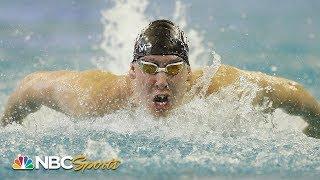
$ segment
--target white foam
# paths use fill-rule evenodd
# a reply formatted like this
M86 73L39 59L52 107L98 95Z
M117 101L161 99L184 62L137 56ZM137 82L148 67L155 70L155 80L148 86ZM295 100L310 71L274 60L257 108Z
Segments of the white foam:
M138 108L134 110L126 109L120 110L100 118L80 119L71 118L48 108L44 107L39 111L28 116L24 122L24 126L30 130L27 131L34 135L41 134L51 135L59 134L71 137L77 136L80 131L103 131L107 130L121 134L144 133L151 137L159 136L165 139L179 138L185 141L199 142L208 143L217 138L234 137L240 138L244 136L257 136L257 138L267 138L278 132L285 131L300 132L302 136L302 129L307 125L301 118L289 115L280 110L278 110L271 114L267 115L263 113L264 107L253 107L252 101L259 89L257 85L250 83L244 79L241 79L238 86L230 86L221 90L221 91L206 98L201 97L197 97L192 101L173 111L171 117L158 119L149 114L148 110L142 108ZM8 125L7 131L18 130L22 127L17 125ZM244 91L243 96L239 98L237 91Z
M145 11L149 1L144 0L132 1L122 1L112 1L116 4L112 8L102 11L102 24L104 25L103 40L100 45L100 48L104 50L105 54L105 57L99 60L93 59L94 65L101 69L108 70L114 73L121 74L127 72L129 63L132 61L133 55L133 51L134 41L138 34L140 33L141 29L147 25L149 21L147 17L144 14L144 10Z

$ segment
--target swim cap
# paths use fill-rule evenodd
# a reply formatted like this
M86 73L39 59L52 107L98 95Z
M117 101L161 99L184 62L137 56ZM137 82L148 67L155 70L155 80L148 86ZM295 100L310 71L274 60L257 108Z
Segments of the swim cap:
M180 57L189 65L188 54L189 50L185 34L182 30L172 22L168 20L157 20L150 23L138 36L135 43L134 50L134 57L133 62L144 56L149 55L176 55Z

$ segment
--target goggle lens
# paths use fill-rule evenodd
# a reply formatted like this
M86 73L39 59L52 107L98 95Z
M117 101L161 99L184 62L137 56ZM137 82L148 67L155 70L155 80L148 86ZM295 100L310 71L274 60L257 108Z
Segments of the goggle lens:
M172 76L176 75L181 72L182 69L184 64L182 63L184 62L180 62L169 64L164 68L159 68L158 65L154 64L150 62L142 61L139 62L140 66L143 72L149 74L156 74L158 72L163 71L167 73L168 75L172 75Z
M141 63L141 67L142 71L148 74L155 74L157 72L157 68L158 68L156 65L150 64Z
M173 65L169 65L166 67L167 71L168 74L171 75L177 75L180 71L181 73L182 67L183 69L183 64L177 64Z

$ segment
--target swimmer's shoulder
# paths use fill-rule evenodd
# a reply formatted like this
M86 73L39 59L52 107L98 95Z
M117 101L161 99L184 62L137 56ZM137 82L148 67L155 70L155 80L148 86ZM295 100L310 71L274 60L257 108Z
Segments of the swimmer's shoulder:
M227 65L222 65L219 69L215 78L216 78L218 82L221 81L233 82L237 81L240 77L243 77L254 83L257 83L265 86L271 84L278 84L287 85L298 84L297 82L281 77L274 76L263 73L259 71L251 71L239 69L235 67Z
M232 78L239 76L242 72L243 71L235 67L229 65L223 64L221 64L218 69L216 73L214 74L213 78L217 79L226 78ZM197 69L192 72L194 80L202 76L203 74L203 70L204 69L201 68Z
M129 76L125 75L117 75L110 72L105 71L101 70L89 70L81 72L81 76L79 84L82 89L86 89L90 92L90 96L92 101L96 106L99 111L103 112L107 109L117 109L123 106L126 101L132 94L131 89L131 82Z
M272 85L273 86L286 86L290 87L293 85L297 87L302 85L299 84L299 83L289 79L283 78L285 77L276 76L265 73L258 71L252 71L244 70L240 70L240 75L250 81L254 83L256 83L264 87Z
M220 89L229 85L235 82L243 72L239 69L229 65L221 64L218 69L216 73L213 76L211 80L211 82L208 89L208 93L211 94L211 93L219 91ZM203 76L203 69L198 69L193 71L192 76L193 82L194 82L198 81L196 80Z
M94 70L76 71L63 70L55 71L38 71L30 74L25 77L22 81L24 83L28 82L28 83L32 82L33 83L47 84L53 86L61 86L61 84L68 84L72 86L76 86L86 88L88 87L97 88L104 86L110 86L116 82L117 81L124 78L124 76L119 76L107 71L92 69Z
M101 88L110 90L111 88L114 89L114 87L120 86L121 84L125 83L126 79L126 76L124 75L117 75L110 72L105 71L101 70L88 70L80 72L79 73L79 82L85 87L91 87L97 89L101 89Z
M94 82L100 81L112 81L116 80L120 78L121 77L110 72L101 70L93 69L95 70L88 70L79 72L79 77L80 75L81 79L88 81L96 81Z
M244 70L228 65L222 64L212 78L211 82L208 88L208 94L212 93L217 92L223 88L233 84L237 83L240 78L242 77L248 80L253 83L255 83L262 87L273 87L277 89L283 90L288 89L296 89L300 91L303 91L303 86L296 82L285 78L273 76L257 71L252 71ZM193 71L193 77L195 83L197 79L198 79L203 76L203 72L202 68L197 70Z
M47 76L53 76L51 77L58 76L66 76L70 75L85 76L100 76L98 77L105 76L116 76L116 75L111 73L111 72L95 69L89 69L91 70L78 71L66 70L48 71L37 71L30 74L27 76L31 75L42 76L46 75Z
M208 93L211 94L212 92L216 92L223 88L228 86L232 84L237 81L242 72L243 71L235 67L228 65L222 64L219 68L216 73L213 77L210 85L208 89Z

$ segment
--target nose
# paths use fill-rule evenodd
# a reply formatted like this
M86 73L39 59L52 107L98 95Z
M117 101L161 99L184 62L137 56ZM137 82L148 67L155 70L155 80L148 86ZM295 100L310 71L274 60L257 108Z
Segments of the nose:
M167 73L161 72L160 72L156 74L156 81L155 85L157 89L162 90L169 89L168 78L166 74Z

